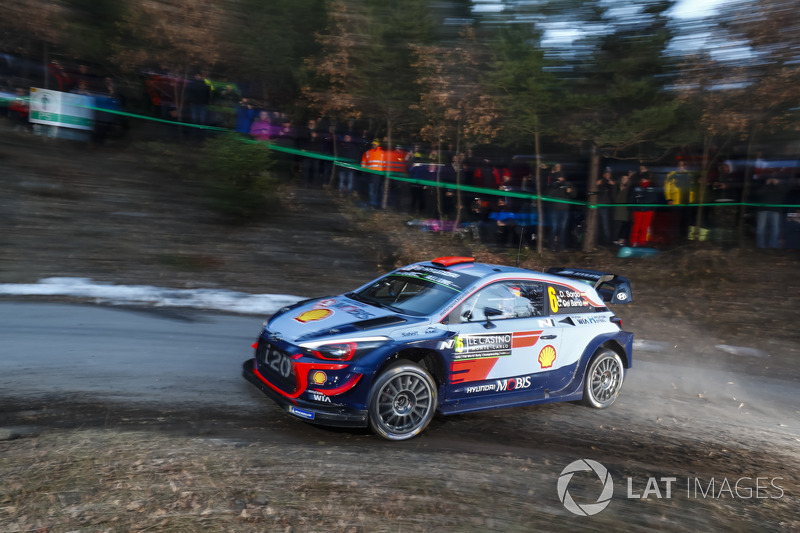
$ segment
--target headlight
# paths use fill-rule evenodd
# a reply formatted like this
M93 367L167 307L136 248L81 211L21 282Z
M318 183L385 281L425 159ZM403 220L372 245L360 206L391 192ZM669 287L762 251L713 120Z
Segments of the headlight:
M349 339L343 339L335 342L323 341L305 343L299 344L311 355L318 358L327 360L348 361L353 359L379 347L390 339L386 337L367 337L369 338Z

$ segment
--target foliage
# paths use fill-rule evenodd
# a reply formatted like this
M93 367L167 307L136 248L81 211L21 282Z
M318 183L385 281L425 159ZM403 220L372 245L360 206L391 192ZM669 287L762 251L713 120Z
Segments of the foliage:
M267 206L277 206L277 200L275 195L278 184L277 180L269 171L274 162L268 146L260 142L248 141L234 134L227 134L208 140L205 144L206 160L204 166L212 207L224 214L238 218L248 218L267 212Z
M537 133L556 133L556 119L559 115L560 105L559 91L564 84L557 76L547 69L551 65L539 43L540 36L535 27L531 29L517 26L502 27L497 33L497 37L492 46L493 59L489 79L498 96L497 98L502 110L501 119L507 144L530 144L530 137Z
M413 46L416 59L414 66L419 72L417 82L421 89L420 104L411 107L421 111L427 122L421 130L422 137L435 142L440 142L442 138L451 142L463 144L466 150L478 144L490 143L499 133L497 105L481 82L482 72L486 68L484 51L477 43L474 30L466 26L455 46L448 48L437 46Z
M392 126L409 120L409 107L419 98L411 81L414 77L412 65L413 57L410 44L427 42L431 37L433 24L426 10L424 0L401 2L397 0L361 2L339 0L330 2L328 26L316 36L323 53L319 57L308 59L308 69L313 78L303 91L314 107L327 116L350 115L356 117L365 116L382 120L389 135Z
M668 139L667 134L675 124L678 103L672 94L665 90L671 70L668 57L664 53L671 36L665 13L672 3L645 0L636 24L626 24L621 20L616 30L603 35L589 37L585 46L594 49L589 61L576 64L577 76L568 84L571 97L569 118L561 129L563 138L574 144L590 143L611 157L658 160L663 156L665 145L674 146ZM603 14L600 20L613 22L608 14Z
M203 68L214 67L223 53L224 33L228 18L224 5L214 0L193 0L189 2L149 0L128 3L128 10L119 23L121 35L117 42L111 59L130 69L164 65L187 78L191 68Z
M304 61L313 58L322 51L312 36L325 24L327 13L327 2L323 0L241 0L232 4L230 12L231 21L225 37L231 42L232 52L225 57L225 69L236 73L236 79L245 82L253 98L266 102L279 109L290 111L295 104L304 78Z
M26 54L30 53L31 38L55 45L65 45L68 41L67 25L65 21L69 16L69 11L63 2L56 1L48 2L42 2L38 0L3 0L3 15L0 19L0 50Z
M424 118L421 135L441 148L445 140L454 143L457 153L469 153L474 146L491 142L498 134L498 109L495 101L481 82L481 73L486 67L484 50L477 42L474 29L468 26L463 29L459 40L451 47L413 45L416 60L413 66L419 71L417 82L421 90L420 103L412 105L411 109L418 109ZM457 194L457 207L456 226L462 211L462 194ZM459 164L456 175L456 184L460 187L462 170Z
M490 81L498 95L497 100L500 105L505 144L517 146L530 146L532 141L535 157L534 182L536 191L543 191L540 160L541 156L541 138L543 134L557 135L559 112L562 108L558 93L563 84L547 67L551 65L539 43L540 35L536 27L509 26L499 28L492 49L494 56L490 73ZM543 224L538 226L537 247L539 255L543 252L544 232ZM537 212L541 217L545 209L539 196L536 201Z
M285 112L309 105L333 121L356 116L369 120L370 134L409 140L413 137L461 139L465 145L502 134L503 143L528 148L542 135L545 143L568 142L575 151L588 149L608 157L656 160L686 144L699 145L771 138L797 126L796 103L800 97L800 15L791 0L733 0L712 19L687 22L670 17L671 0L631 0L623 4L604 0L502 1L500 12L479 11L470 0L443 2L431 0L118 0L7 0L0 26L0 50L26 57L40 74L49 58L72 56L75 61L106 62L99 69L133 76L162 65L184 80L197 70L211 70L248 88L259 103ZM670 48L675 33L706 30L706 52L691 58ZM578 39L554 43L552 34L569 29ZM182 109L184 85L177 82L173 101ZM466 25L474 32L470 44L456 31ZM465 115L473 123L456 126ZM498 121L480 122L492 114ZM484 97L468 96L478 90Z

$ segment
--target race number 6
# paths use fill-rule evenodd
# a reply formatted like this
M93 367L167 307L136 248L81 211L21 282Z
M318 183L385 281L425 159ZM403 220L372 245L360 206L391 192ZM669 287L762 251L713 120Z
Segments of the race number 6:
M555 290L551 285L548 289L548 293L551 311L554 313L557 313L559 308Z

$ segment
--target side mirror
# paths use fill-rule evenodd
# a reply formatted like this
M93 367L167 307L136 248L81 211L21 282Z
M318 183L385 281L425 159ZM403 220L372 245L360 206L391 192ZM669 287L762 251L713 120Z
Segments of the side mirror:
M486 324L483 325L487 329L491 329L497 326L491 322L491 317L494 317L503 315L503 312L499 309L491 307L485 307L483 310L484 315L486 318Z

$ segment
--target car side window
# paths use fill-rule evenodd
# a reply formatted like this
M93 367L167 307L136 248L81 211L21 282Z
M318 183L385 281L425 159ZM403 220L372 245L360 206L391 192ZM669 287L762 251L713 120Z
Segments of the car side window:
M513 280L494 283L478 291L462 303L451 318L451 322L479 322L487 320L487 311L490 321L540 316L544 315L544 283L521 280Z

